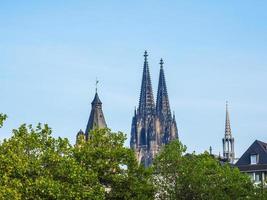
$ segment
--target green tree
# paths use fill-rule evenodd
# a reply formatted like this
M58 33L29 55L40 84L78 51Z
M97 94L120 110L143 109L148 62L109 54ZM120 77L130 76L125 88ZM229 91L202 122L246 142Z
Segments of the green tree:
M172 141L171 143L165 146L155 159L154 164L155 175L154 180L158 190L157 195L159 199L176 199L191 200L195 199L202 200L239 199L258 199L258 192L251 182L249 177L238 170L238 169L227 164L223 165L216 159L207 153L198 155L192 154L185 154L186 148L178 141Z
M73 149L67 139L60 138L56 139L51 136L51 129L46 125L44 126L38 125L35 129L30 126L23 125L13 132L13 136L9 139L4 140L0 147L0 199L104 199L104 189L98 181L96 174L92 170L83 168L73 157Z
M123 133L113 133L108 129L103 129L95 130L90 133L90 138L87 143L81 138L75 146L72 146L66 138L56 138L52 137L52 131L48 126L39 124L37 127L23 125L13 131L13 137L6 139L0 144L0 199L23 199L30 200L47 199L51 200L56 199L123 199L153 199L154 195L154 188L151 179L152 171L137 164L133 151L128 148L123 146L126 138Z
M3 125L3 122L6 120L7 116L7 115L0 113L0 129Z
M139 166L135 158L134 152L130 149L123 146L126 139L126 135L120 132L118 133L113 133L108 129L97 129L90 132L90 136L88 142L81 140L78 142L74 157L87 169L92 169L97 175L99 182L104 186L106 191L105 195L106 199L141 199L139 200L153 199L154 195L154 188L152 183L150 182L152 173L151 169L145 169L142 165Z

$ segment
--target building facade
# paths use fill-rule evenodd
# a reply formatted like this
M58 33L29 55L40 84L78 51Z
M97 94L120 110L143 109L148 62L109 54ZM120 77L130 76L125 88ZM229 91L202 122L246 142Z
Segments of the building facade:
M250 176L252 181L256 184L262 183L266 183L265 184L266 187L267 173L267 143L257 140L255 140L242 156L240 158L235 165L236 166L238 167L240 171L246 173Z
M162 58L160 61L160 69L158 87L157 95L156 104L155 103L153 93L151 80L148 63L148 55L145 50L144 57L144 61L141 88L138 108L134 110L134 115L132 119L131 134L130 144L131 148L135 151L138 162L143 164L147 166L151 165L153 160L155 156L163 145L167 144L171 140L178 139L178 131L174 113L172 116L170 107L163 65L164 64Z

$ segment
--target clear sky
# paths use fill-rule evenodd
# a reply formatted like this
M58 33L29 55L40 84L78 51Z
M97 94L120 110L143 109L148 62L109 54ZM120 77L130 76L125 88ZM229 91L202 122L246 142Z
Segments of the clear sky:
M0 112L6 113L9 117L4 126L0 131L0 140L11 136L11 130L22 124L48 123L53 129L54 136L68 137L73 144L80 128L85 129L95 91L95 78L100 79L99 93L107 123L112 130L125 132L130 136L131 121L135 107L138 103L141 81L144 50L148 50L150 69L155 97L159 73L159 61L162 57L165 63L164 67L171 107L175 112L181 141L192 151L201 152L212 146L215 153L222 152L222 138L224 134L225 112L225 100L229 101L230 116L237 156L241 155L255 139L267 142L267 11L267 1L254 1L215 1L211 0L195 1L186 0L180 1L161 0L120 1L55 0L38 1L32 0L24 1L0 1Z

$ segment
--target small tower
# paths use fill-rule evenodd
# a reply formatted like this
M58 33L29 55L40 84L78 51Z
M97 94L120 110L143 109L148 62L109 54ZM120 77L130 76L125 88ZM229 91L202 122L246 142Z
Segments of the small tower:
M229 112L228 107L228 102L226 102L226 113L225 130L225 134L223 140L222 138L223 146L223 158L225 158L231 163L233 163L235 159L234 146L234 138L232 136L230 122Z
M106 128L107 126L102 109L102 102L101 102L97 92L97 89L95 95L95 96L91 104L92 106L90 116L87 124L85 133L86 139L87 140L88 140L88 136L90 131L96 128Z
M175 116L175 115L173 112L172 122L170 134L170 140L172 140L179 139L178 134L178 130L176 121Z
M84 132L80 129L76 136L76 144L81 141L86 141L88 140L90 131L97 128L106 128L107 126L104 116L102 108L102 103L98 95L97 89L98 81L97 79L96 82L95 96L91 104L91 110L90 114L86 128L86 131Z
M86 139L86 137L83 131L80 129L81 130L77 133L76 138L76 145L80 146L79 145L80 143L85 141Z

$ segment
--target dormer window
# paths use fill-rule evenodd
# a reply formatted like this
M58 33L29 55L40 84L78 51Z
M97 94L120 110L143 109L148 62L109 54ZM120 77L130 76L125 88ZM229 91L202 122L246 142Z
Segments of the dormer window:
M258 164L258 154L252 154L250 157L250 163L251 165L255 165Z

